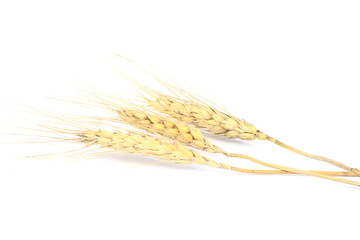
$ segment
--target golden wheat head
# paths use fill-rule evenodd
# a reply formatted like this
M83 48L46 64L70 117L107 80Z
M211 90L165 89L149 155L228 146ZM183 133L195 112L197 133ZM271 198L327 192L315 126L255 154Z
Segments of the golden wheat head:
M180 123L177 121L168 117L161 115L155 115L145 111L134 109L125 108L121 108L116 111L120 120L134 127L142 129L147 131L151 133L155 133L162 136L169 138L174 139L183 144L202 150L213 153L219 153L224 151L215 145L205 138L201 132L197 129L184 123Z
M97 149L109 149L114 153L134 155L143 155L156 157L164 160L164 162L171 162L181 164L195 164L204 165L216 168L230 169L229 165L222 163L217 163L211 159L204 157L199 153L191 149L189 149L177 141L173 141L160 137L134 131L117 129L113 131L105 130L104 129L94 130L94 128L85 127L79 128L80 124L74 125L73 122L68 124L76 127L73 129L69 129L50 127L45 127L50 132L58 134L66 141L75 142L86 144L86 147L97 147Z
M147 99L148 104L160 112L164 113L179 120L195 126L217 135L223 135L229 138L239 138L245 140L253 140L258 137L259 138L264 137L256 128L253 124L221 111L207 105L197 103L186 100L181 101L174 97L173 97L155 92L151 92L154 97L155 95L155 99Z

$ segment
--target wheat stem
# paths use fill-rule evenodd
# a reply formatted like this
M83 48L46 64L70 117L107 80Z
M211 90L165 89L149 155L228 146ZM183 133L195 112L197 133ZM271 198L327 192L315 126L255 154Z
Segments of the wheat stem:
M231 166L231 170L244 173L257 174L262 174L266 175L273 174L298 174L296 173L290 172L283 170L266 170L248 169L240 168ZM353 177L357 176L355 174L351 172L331 171L311 171L307 170L305 171L313 172L326 175L333 176L349 177Z
M301 155L305 156L312 159L323 161L343 169L349 172L351 172L357 176L360 176L360 170L355 168L352 168L346 165L329 158L324 157L307 153L305 152L290 146L282 142L271 137L266 135L266 140L268 140L276 144L277 145L294 152Z
M240 154L230 153L223 153L226 155L230 157L237 157L241 158L246 159L259 164L265 166L273 168L280 169L287 171L292 172L299 174L303 174L321 178L339 182L348 184L356 186L360 186L360 182L357 182L345 179L333 177L316 172L314 172L292 168L274 164L264 162L249 156Z

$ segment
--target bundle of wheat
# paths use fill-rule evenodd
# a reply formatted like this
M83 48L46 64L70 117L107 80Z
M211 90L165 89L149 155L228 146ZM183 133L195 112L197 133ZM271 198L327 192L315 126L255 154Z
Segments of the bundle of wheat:
M360 176L360 169L350 167L344 164L329 158L308 153L290 146L265 134L259 130L252 124L243 119L239 119L224 109L223 111L212 105L210 101L201 97L174 86L161 80L155 76L151 75L155 78L167 88L176 95L174 96L159 92L135 82L148 96L142 96L148 104L159 112L167 115L179 120L179 121L190 124L201 129L219 136L224 136L230 138L236 138L244 140L253 140L257 139L262 140L267 140L274 143L279 146L309 158L325 162L341 168L358 176ZM145 70L137 66L137 67L146 72Z
M328 158L310 154L291 147L261 132L252 124L231 114L227 110L222 109L205 99L162 81L155 76L151 75L158 80L172 92L173 96L156 91L135 82L146 94L140 95L149 106L145 106L121 99L117 102L101 98L96 94L96 99L84 104L101 106L117 114L112 118L97 116L96 119L103 122L93 122L94 119L72 118L65 115L54 117L72 128L60 127L42 126L49 135L49 140L71 142L86 144L80 150L90 147L96 147L95 150L106 149L108 153L119 154L132 154L152 156L163 160L159 162L171 162L179 164L195 164L246 173L263 174L300 174L312 176L353 185L360 186L359 182L338 178L334 176L360 176L360 171ZM347 172L331 171L309 171L268 163L246 155L227 152L207 139L200 130L204 130L214 135L245 140L267 140L287 149L310 158L323 161L344 169ZM212 153L219 153L229 157L236 157L246 159L258 164L275 169L276 170L261 170L240 168L217 162L204 156L191 148ZM125 130L117 125L113 126L108 122L114 122L129 125L145 132ZM49 134L58 134L53 137Z

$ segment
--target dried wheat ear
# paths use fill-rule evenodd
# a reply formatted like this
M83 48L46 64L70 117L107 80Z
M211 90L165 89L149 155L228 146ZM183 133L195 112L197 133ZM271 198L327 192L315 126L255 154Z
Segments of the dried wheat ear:
M157 137L133 131L117 131L113 132L102 130L88 131L78 132L79 141L88 145L97 145L103 148L110 148L117 152L131 154L152 156L160 158L166 161L181 164L195 164L204 165L216 168L231 169L229 165L222 163L218 163L208 158L204 157L199 153L187 148L183 145L177 142L173 142Z
M211 106L211 102L203 98L187 92L162 81L160 82L173 92L176 96L171 96L151 89L140 84L136 83L148 96L141 95L151 107L161 113L167 115L184 123L189 124L218 136L224 136L230 138L236 138L244 140L252 140L257 139L270 141L284 148L304 156L314 159L326 162L343 169L357 176L360 176L360 170L356 168L353 168L332 159L307 153L285 144L267 135L260 131L252 124L242 119L237 118L225 110L222 111L214 106Z
M170 162L180 164L192 164L205 165L211 167L218 168L240 172L254 173L252 170L250 170L234 167L224 163L219 163L209 158L205 157L196 151L188 148L175 139L171 140L161 136L157 136L140 132L120 129L116 126L113 130L105 130L101 128L101 123L96 123L82 119L79 120L67 118L69 119L61 119L64 124L72 128L60 127L62 128L38 125L44 127L40 132L48 134L44 136L50 143L51 139L57 142L63 142L80 143L85 144L85 147L78 149L82 151L87 148L96 147L97 148L71 155L72 156L83 156L86 154L95 156L95 155L104 153L153 156L162 159L160 162ZM290 168L280 166L266 163L250 157L244 155L240 156L263 165L284 170L278 173L292 172L299 174L304 174L318 177L357 186L360 186L360 183L323 174L322 172L312 172ZM272 170L259 170L256 173L273 173ZM103 126L109 129L110 123ZM103 148L108 150L102 152ZM41 156L50 156L51 154Z

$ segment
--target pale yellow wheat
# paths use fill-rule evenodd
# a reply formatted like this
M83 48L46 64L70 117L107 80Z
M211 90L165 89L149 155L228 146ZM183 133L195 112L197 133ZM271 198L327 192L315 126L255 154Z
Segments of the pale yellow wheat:
M188 92L178 87L175 87L163 81L153 74L147 71L130 60L119 55L115 54L132 65L156 79L177 96L175 97L155 91L149 88L143 86L134 81L128 76L118 69L117 70L123 75L135 83L143 90L152 96L154 98L151 99L144 97L149 104L160 112L167 114L184 122L206 130L217 135L222 135L231 138L237 138L245 140L252 140L257 139L270 141L284 148L304 156L329 163L350 172L360 176L360 170L356 168L352 168L344 164L329 158L312 154L299 150L269 136L260 131L252 124L242 119L240 119L234 116L227 111L221 111L206 99Z

